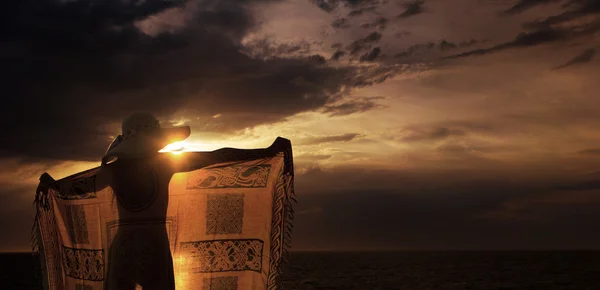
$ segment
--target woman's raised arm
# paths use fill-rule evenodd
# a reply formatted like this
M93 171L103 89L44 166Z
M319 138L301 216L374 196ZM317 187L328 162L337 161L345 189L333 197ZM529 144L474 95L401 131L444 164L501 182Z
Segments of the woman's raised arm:
M266 148L252 149L222 148L214 151L206 152L187 152L182 155L183 159L177 167L177 172L190 171L221 163L244 161L272 157L292 146L291 145L290 141L279 136L272 145Z

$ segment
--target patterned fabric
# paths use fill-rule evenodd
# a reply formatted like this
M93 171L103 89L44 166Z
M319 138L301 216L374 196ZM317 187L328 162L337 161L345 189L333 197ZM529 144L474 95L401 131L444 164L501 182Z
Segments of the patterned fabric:
M244 203L244 193L227 193L225 194L208 194L207 197L206 222L206 235L215 234L241 234L243 225Z
M83 199L96 198L95 185L95 176L91 176L86 178L80 178L73 180L58 181L54 186L55 190L56 197L62 199Z
M262 272L262 254L264 245L264 241L255 239L256 240L217 240L190 242L182 242L180 250L182 254L187 256L188 261L186 271L190 271L196 273L209 273L239 271L249 271Z
M261 164L259 165L246 165L232 166L220 168L214 168L207 170L205 175L199 176L190 175L187 184L187 189L218 188L223 188L266 187L267 182L271 167L269 164Z
M99 281L104 280L104 268L105 262L104 255L104 251L102 250L78 249L70 248L63 246L63 256L62 254L64 271L66 276L83 280Z
M167 290L207 289L218 290L256 289L265 290L281 289L280 280L290 242L290 230L293 217L293 164L291 144L275 151L230 149L207 152L190 152L179 155L161 154L173 163L150 162L153 172L133 172L114 170L115 166L110 164L80 173L55 182L36 198L37 210L35 232L39 234L35 247L42 256L44 288L55 290L106 290L119 284L120 289L136 289L136 285L150 285ZM189 169L180 169L178 164L189 164Z

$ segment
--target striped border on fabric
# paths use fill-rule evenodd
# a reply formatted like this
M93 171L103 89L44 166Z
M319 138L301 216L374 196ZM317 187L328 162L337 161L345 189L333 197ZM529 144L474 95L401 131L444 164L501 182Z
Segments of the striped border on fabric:
M293 185L294 181L293 158L291 144L283 153L284 164L280 170L276 184L273 191L273 199L271 237L270 257L269 270L267 280L267 290L281 289L281 276L286 268L289 254L288 251L291 245L291 234L293 226L294 215L293 204L296 202L294 189Z
M42 203L41 202L37 203L36 221L34 227L39 228L40 238L36 242L37 245L34 249L34 253L39 253L41 246L44 255L42 263L45 263L45 273L46 277L40 277L48 283L48 289L53 290L53 289L60 290L62 289L64 284L62 274L63 270L62 265L62 252L60 248L58 236L58 228L56 221L54 210L54 204L52 200L52 195L49 194L45 196L47 200ZM40 265L40 271L42 266Z

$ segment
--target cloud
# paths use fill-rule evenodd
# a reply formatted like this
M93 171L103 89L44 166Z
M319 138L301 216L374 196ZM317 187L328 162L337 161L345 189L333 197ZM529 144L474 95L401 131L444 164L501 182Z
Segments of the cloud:
M596 54L596 49L591 48L593 49L588 49L584 51L567 62L562 65L555 67L555 69L562 69L571 66L579 64L588 63L593 60Z
M483 213L480 218L499 221L534 222L546 223L557 218L564 220L572 220L593 219L598 217L595 209L600 203L600 192L595 189L580 191L574 190L562 191L554 191L535 193L529 193L519 197L515 197L503 203L496 209ZM593 224L597 221L591 221Z
M561 13L525 24L525 27L534 28L547 27L556 25L565 24L590 15L595 15L600 13L600 3L596 0L571 0L562 6L567 10ZM597 27L598 18L596 19L596 23L592 23L592 26Z
M317 206L318 207L307 208L309 209L303 209L299 211L298 212L299 215L314 214L321 214L323 213L323 209L322 208Z
M377 6L367 6L369 7L364 7L350 11L348 15L348 16L352 17L353 16L357 16L362 15L366 12L372 12L376 10Z
M343 51L339 51L339 50L337 51L333 54L331 58L332 60L336 60L336 61L343 57L346 53Z
M356 249L540 249L541 245L548 248L569 248L594 247L600 236L594 229L599 226L600 216L597 209L600 195L590 193L574 195L568 192L558 192L554 190L554 184L547 180L535 180L528 178L514 178L514 174L505 173L444 170L416 172L400 170L390 171L341 168L329 171L316 168L298 177L296 192L302 192L297 210L307 213L295 221L295 248L306 246L317 248ZM556 237L556 231L571 233L566 237ZM321 215L310 211L317 208L321 209Z
M361 62L371 62L377 60L381 54L381 49L378 47L376 47L372 49L367 53L361 56L360 59Z
M462 140L458 142L449 142L440 146L436 148L437 151L449 154L478 154L510 152L510 151L516 149L509 146L502 146L490 144L485 144L485 142L469 141Z
M558 191L559 190L568 191L583 191L596 190L600 190L600 179L594 178L593 179L583 180L585 181L572 182L568 184L564 185L557 186Z
M4 234L0 250L2 252L14 252L28 250L30 245L31 229L33 225L35 214L35 207L33 204L36 185L12 187L8 188L3 183L3 187L0 191L0 196L4 205L0 209L0 229Z
M304 139L301 139L295 142L296 144L301 145L317 145L326 143L341 142L345 142L352 141L361 136L363 135L356 133L345 133L347 134L338 135L326 136L312 137Z
M399 137L401 141L406 142L414 142L433 141L442 140L450 137L457 136L463 136L467 133L461 130L458 130L445 127L438 127L436 128L409 128Z
M535 7L537 6L550 4L559 2L562 0L521 0L515 4L508 9L503 12L503 14L508 15L516 14Z
M346 28L350 27L350 26L349 22L347 18L338 18L333 21L331 25L332 27L340 29L341 28Z
M0 230L4 233L10 233L4 235L0 248L0 252L11 251L20 251L27 250L29 246L30 231L33 224L35 213L35 207L33 203L40 175L45 172L49 172L55 179L59 179L81 171L89 169L99 165L98 163L76 162L61 162L50 160L37 160L17 158L11 158L9 159L0 159L0 166L3 170L0 173L0 203L4 205L0 207Z
M356 113L362 113L373 110L377 109L386 108L375 101L383 99L381 97L364 97L340 103L335 104L327 105L320 111L331 116L343 116L350 115Z
M312 0L310 1L321 9L327 12L331 12L336 8L337 8L341 1L339 0Z
M363 51L370 49L372 46L380 41L382 37L382 34L378 32L372 32L366 36L357 40L356 40L350 44L347 48L350 52L351 55L355 55Z
M320 161L329 159L334 155L326 154L301 154L294 156L294 159L301 162L306 160L307 161Z
M231 132L260 124L275 122L300 112L324 109L346 92L342 88L367 86L383 81L397 69L381 66L374 70L348 65L334 67L326 65L325 58L310 51L311 43L279 43L271 40L243 43L244 36L258 23L248 6L254 3L274 2L269 0L204 2L197 6L169 1L147 1L138 6L119 1L46 1L34 4L24 1L11 2L3 11L3 24L0 32L4 40L0 48L5 56L0 61L5 83L4 94L9 97L11 105L0 107L0 120L4 134L19 137L0 144L0 153L40 158L69 159L93 161L100 158L114 135L119 133L119 121L133 110L151 111L163 119L186 117L196 132ZM375 34L356 45L365 50L382 36ZM158 25L172 18L186 20L174 27ZM155 24L162 29L147 29ZM211 117L221 113L220 119ZM143 21L145 29L138 28Z
M382 1L376 0L311 0L312 3L321 9L329 13L330 13L341 7L351 9L349 16L356 16L368 11L374 11L381 2Z
M384 30L387 26L388 22L387 18L383 17L379 17L374 20L373 21L362 24L361 27L365 29L371 29L376 28L374 29Z
M415 44L410 46L403 51L398 53L394 54L394 58L402 59L400 60L404 61L413 60L425 57L430 57L437 54L442 53L446 53L453 52L457 50L463 50L472 46L482 43L483 41L473 39L466 41L455 42L449 41L445 39L442 39L436 42L432 41L424 43Z
M454 43L444 40L442 40L439 44L439 49L443 51L455 49L459 46L458 45Z
M600 148L593 148L591 149L587 149L579 151L578 150L578 154L585 155L593 155L591 156L599 155L600 157Z
M501 43L491 47L468 51L450 56L445 58L456 58L489 54L509 49L531 47L543 44L562 43L569 41L581 40L585 37L591 36L600 31L600 18L597 17L600 12L600 2L593 0L572 0L562 5L562 12L551 16L541 17L534 21L529 21L521 26L526 30L519 34L511 41ZM554 3L559 1L549 0L522 0L504 12L505 15L510 14L515 14L539 5Z
M401 18L406 18L420 14L424 12L424 7L425 1L423 0L414 0L414 1L406 3L403 5L405 9L398 17Z
M243 51L247 54L251 55L252 58L260 59L264 59L289 58L306 56L312 53L312 44L307 41L296 42L292 43L288 42L276 42L266 38L247 40L244 44Z
M513 48L524 47L529 47L552 42L562 41L581 33L576 33L572 31L561 29L556 29L548 27L549 28L544 28L530 32L524 32L516 36L514 40L491 47L468 51L443 58L446 59L465 57L483 55Z

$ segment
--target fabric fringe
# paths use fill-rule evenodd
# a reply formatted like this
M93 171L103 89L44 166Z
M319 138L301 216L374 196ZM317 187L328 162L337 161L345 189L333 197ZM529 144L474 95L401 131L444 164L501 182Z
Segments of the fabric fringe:
M284 173L288 179L285 188L286 188L285 197L283 202L284 212L284 219L285 217L284 225L282 229L283 238L282 249L282 255L281 260L278 266L277 289L283 289L282 284L282 275L288 271L290 254L289 251L291 249L292 241L293 222L295 218L295 213L293 208L295 203L297 203L296 195L294 187L294 179L293 156L291 144L290 145L284 154Z
M281 170L273 196L273 222L271 237L271 262L270 271L267 280L267 290L278 290L283 289L283 285L282 281L283 275L287 270L289 263L289 250L291 247L291 232L293 228L294 213L293 206L296 202L294 187L294 174L292 148L288 139L284 150L282 150L284 160L284 164Z
M39 179L40 181L36 191L33 203L35 206L36 213L34 219L30 234L30 245L34 268L34 276L35 282L40 282L38 283L42 288L42 263L43 263L40 250L43 245L41 234L41 230L39 222L44 215L44 211L50 210L51 202L50 204L49 189L56 181L47 173L43 173Z
M34 201L36 212L30 234L30 242L31 252L33 260L34 270L34 278L36 282L40 281L42 268L41 265L40 249L41 245L41 238L39 234L40 229L39 220L41 212L40 204L42 199L38 188Z

